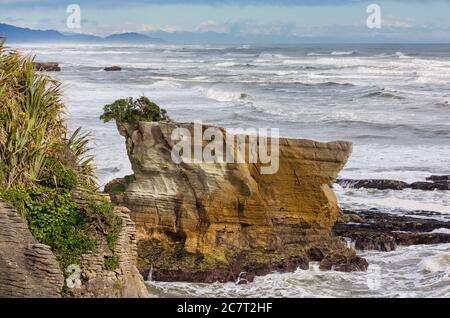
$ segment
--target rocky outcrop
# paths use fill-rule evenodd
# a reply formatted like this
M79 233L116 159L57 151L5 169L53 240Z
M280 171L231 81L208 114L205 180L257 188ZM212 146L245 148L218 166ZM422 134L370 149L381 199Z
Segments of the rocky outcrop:
M102 233L97 231L92 233L96 240L96 248L94 252L82 255L80 262L81 276L82 287L71 289L72 296L86 298L148 298L148 293L144 281L137 268L137 250L136 231L135 226L129 215L129 209L116 207L114 211L119 220L120 228L113 250L108 245L107 237ZM81 192L75 192L74 197L79 207L82 208L89 202L93 200L101 200L102 196L92 195L87 199L87 195ZM105 260L112 256L117 257L117 268L113 270L108 270L105 266Z
M39 62L34 62L34 65L37 71L54 72L60 72L61 70L58 63L52 62L43 63Z
M388 190L386 189L397 190L402 190L408 188L409 184L405 182L396 180L382 179L362 179L358 180L346 179L338 179L336 183L342 186L350 188L359 189L364 188L369 189Z
M391 251L395 250L399 245L403 246L433 244L450 243L450 220L442 221L430 218L438 218L439 213L432 212L428 213L423 211L410 216L388 214L375 210L360 210L356 211L344 211L344 216L335 226L333 230L336 235L350 239L357 250L368 250Z
M57 260L48 246L38 243L30 232L26 223L9 205L0 202L0 297L45 297L60 297L64 283L64 277ZM82 285L71 289L68 295L75 297L90 298L109 298L113 297L126 298L145 298L149 296L142 277L137 269L137 247L135 226L125 208L116 208L114 212L120 220L121 226L113 252L108 246L107 239L101 232L93 231L97 246L94 252L83 254L79 262L80 276L75 277ZM105 259L114 254L118 261L117 268L109 271L105 266ZM76 199L82 208L83 199L75 192Z
M64 278L57 261L55 257L48 246L38 243L29 231L26 222L8 205L0 202L0 298L9 297L19 298L32 297L54 298L59 297L64 282Z
M340 264L352 264L356 266L323 266L344 270L363 270L368 267L365 261L359 262L354 252L331 234L331 229L340 215L335 195L330 187L345 164L352 150L352 143L344 142L321 143L307 140L279 139L279 170L274 174L261 174L261 163L174 163L170 155L176 143L170 136L175 128L183 128L195 136L193 124L181 124L170 122L118 125L120 132L126 139L127 148L134 175L121 180L116 180L105 188L116 204L123 205L131 210L131 216L137 227L140 272L157 280L175 280L213 282L245 279L250 282L254 276L276 271L290 271L298 267L306 268L312 255L320 261L326 258L331 263L335 260ZM237 157L242 156L244 151L236 149L224 130L220 128L227 149L231 149ZM203 132L212 126L204 126L199 129ZM244 149L248 151L249 143L248 137ZM277 142L269 139L269 146Z
M109 67L105 67L104 70L105 71L109 72L122 71L122 68L118 66L113 66Z
M401 181L397 180L383 179L361 179L357 180L347 179L339 179L335 182L343 187L350 188L359 189L364 188L368 189L389 190L401 190L408 189L428 191L432 191L437 190L446 191L450 190L450 176L443 175L445 176L431 176L427 178L427 182L422 182L422 181L410 183L411 184Z

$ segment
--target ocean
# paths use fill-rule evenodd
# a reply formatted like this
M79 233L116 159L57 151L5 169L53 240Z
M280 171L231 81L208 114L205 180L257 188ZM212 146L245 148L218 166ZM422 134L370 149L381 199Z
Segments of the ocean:
M279 128L281 136L312 139L321 141L348 140L354 142L354 154L341 174L342 178L390 178L409 182L420 181L433 174L450 174L450 45L247 45L226 46L214 45L156 45L136 46L60 45L13 45L24 53L36 55L36 61L59 62L63 72L52 74L62 82L69 126L73 130L80 126L92 133L99 183L103 185L114 178L132 173L127 156L123 138L118 134L114 123L104 124L99 119L103 106L119 98L145 95L167 110L173 120L190 122L197 120L230 128ZM310 270L286 274L276 274L257 278L254 283L247 285L226 284L148 283L150 296L167 297L187 296L232 297L450 297L450 244L414 246L387 253L373 252L361 253L371 264L367 273L320 272L313 263ZM342 208L376 208L385 213L403 213L420 210L440 212L439 218L450 220L450 193L443 191L426 192L418 190L391 191L346 189L336 185L335 189ZM122 67L123 72L104 72L102 68L114 65Z

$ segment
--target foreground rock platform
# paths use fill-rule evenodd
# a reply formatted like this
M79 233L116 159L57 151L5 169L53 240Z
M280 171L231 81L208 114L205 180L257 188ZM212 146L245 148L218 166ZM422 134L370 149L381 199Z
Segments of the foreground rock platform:
M193 133L194 125L169 122L118 125L119 131L126 139L127 150L135 175L115 180L105 187L113 202L127 207L137 228L139 267L141 274L160 281L188 281L201 282L253 280L254 276L267 274L273 271L283 272L308 267L309 260L323 261L322 268L349 271L367 269L367 262L359 257L340 240L331 234L331 229L341 215L334 192L330 188L352 152L352 143L342 141L323 143L307 140L279 139L279 169L277 173L265 175L260 173L261 165L252 163L187 163L175 164L171 158L171 151L175 145L171 138L171 134L175 128L184 128ZM234 147L226 142L227 133L223 129L214 127L222 131L226 147ZM202 132L213 126L202 126Z

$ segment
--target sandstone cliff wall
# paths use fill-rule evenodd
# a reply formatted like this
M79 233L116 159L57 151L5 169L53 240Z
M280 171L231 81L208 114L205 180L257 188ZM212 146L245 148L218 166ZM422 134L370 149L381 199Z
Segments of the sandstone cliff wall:
M140 258L139 267L144 276L149 269L153 269L153 278L165 280L234 280L241 269L270 264L261 272L267 272L275 268L283 269L307 264L309 251L314 250L314 258L321 260L334 253L346 254L345 262L349 263L356 256L331 235L331 229L340 215L335 195L330 187L345 164L352 150L352 145L348 142L321 143L307 140L279 139L280 158L278 173L261 175L261 164L186 163L175 164L171 158L171 152L175 144L171 137L174 128L185 128L194 135L194 125L169 122L118 125L120 133L126 138L127 148L134 175L122 180L115 180L104 189L111 194L114 202L128 207L137 226ZM217 272L220 267L227 268L225 276ZM207 278L199 272L208 272ZM226 132L222 131L226 144ZM236 264L236 270L228 270ZM321 247L318 252L312 247ZM235 150L234 145L225 144ZM209 127L204 125L203 131Z

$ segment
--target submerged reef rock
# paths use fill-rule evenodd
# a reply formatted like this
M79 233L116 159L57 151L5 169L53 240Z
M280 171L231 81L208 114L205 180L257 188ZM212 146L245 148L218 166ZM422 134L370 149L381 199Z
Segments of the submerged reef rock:
M64 282L64 277L56 258L48 246L39 243L32 235L24 219L13 209L7 204L0 202L0 298L32 298L36 297L51 298L60 297L60 293Z
M105 187L115 204L127 207L137 228L139 262L138 266L141 274L153 280L206 282L223 281L252 281L255 276L267 274L273 271L292 271L298 268L308 268L310 260L318 261L327 260L323 268L349 271L367 269L367 262L359 257L340 240L333 236L331 230L341 214L335 194L330 187L335 181L338 173L346 163L352 151L352 143L342 141L326 143L304 140L269 138L257 140L258 146L265 142L270 154L277 164L270 163L275 172L270 174L267 165L260 162L220 160L229 150L234 158L249 158L254 145L249 136L229 134L222 128L164 121L160 122L142 122L131 124L118 124L119 131L126 139L127 150L135 175L113 181ZM211 140L223 142L224 148L212 150L216 158L214 162L196 161L176 163L173 159L173 150L179 146L179 140L172 140L173 132L180 128L189 142L196 138L196 134L207 135L210 129L221 132L209 141L201 140L200 149L206 149ZM244 140L241 147L233 141ZM193 154L198 144L193 142Z
M37 71L56 72L60 72L61 70L58 63L53 62L49 62L45 63L35 62L34 65Z

